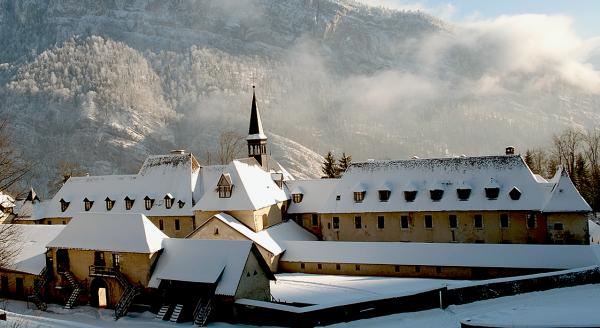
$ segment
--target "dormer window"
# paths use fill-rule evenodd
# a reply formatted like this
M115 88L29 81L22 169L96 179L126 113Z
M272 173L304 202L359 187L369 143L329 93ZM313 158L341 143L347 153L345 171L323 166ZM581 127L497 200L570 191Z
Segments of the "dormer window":
M353 193L354 195L354 201L357 203L363 202L363 201L365 197L366 192L364 191L357 191Z
M408 191L404 191L404 196L406 201L408 202L412 202L416 199L417 191L415 190L406 190Z
M66 211L70 203L71 202L68 202L63 199L60 200L61 207L61 211L64 212Z
M232 193L233 187L233 186L230 174L226 173L222 174L217 184L217 190L219 194L219 198L230 198Z
M487 198L491 200L497 199L499 195L500 188L498 187L492 187L490 188L485 188L485 193Z
M113 206L114 208L115 200L111 200L108 196L105 200L107 212L108 211L112 210Z
M183 208L185 204L185 202L181 200L180 200L176 203L178 203L179 208Z
M172 207L174 199L172 195L170 194L168 194L164 196L165 206L166 209L170 209Z
M509 193L510 198L513 200L519 200L522 194L520 190L516 187L513 187Z
M444 192L444 190L440 189L433 189L431 190L430 191L430 197L432 201L439 201L442 199Z
M150 210L151 209L153 205L155 200L150 198L151 197L147 196L144 199L145 208L146 210Z
M379 196L379 200L382 202L386 202L389 200L391 193L391 191L389 190L379 190L378 192Z
M295 193L293 194L292 195L292 200L294 203L298 203L302 202L303 196L303 194L301 193Z
M125 209L127 210L131 210L133 206L135 200L130 198L127 196L125 199Z
M88 198L87 200L87 196L84 200L84 207L85 211L89 211L92 207L94 202L89 200Z
M457 196L460 201L467 201L469 198L471 193L471 189L467 188L460 188L458 189L457 190Z

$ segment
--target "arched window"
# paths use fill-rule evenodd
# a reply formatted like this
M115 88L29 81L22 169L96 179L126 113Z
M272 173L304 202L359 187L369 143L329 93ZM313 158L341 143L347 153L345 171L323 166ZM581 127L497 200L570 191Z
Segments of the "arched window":
M164 198L165 204L165 208L170 209L172 207L174 199L172 195L170 194L166 194Z
M154 199L149 198L151 197L146 196L144 199L144 202L146 210L150 210L152 207L154 203Z
M135 200L130 198L127 196L125 199L125 206L126 210L131 210L133 206Z
M298 203L302 202L303 196L303 194L301 193L295 193L293 194L292 195L292 200L294 203Z
M92 207L94 202L89 200L88 198L87 200L87 196L84 200L84 207L85 211L89 211Z
M108 211L112 210L113 206L114 208L115 200L111 200L108 196L105 200L106 204L106 208Z

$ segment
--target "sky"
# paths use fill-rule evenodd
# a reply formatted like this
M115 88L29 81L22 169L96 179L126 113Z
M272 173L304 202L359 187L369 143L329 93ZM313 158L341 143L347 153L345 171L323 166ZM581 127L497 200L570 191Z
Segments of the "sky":
M568 16L572 19L573 28L581 38L600 37L600 0L488 0L404 0L361 0L372 5L381 5L387 7L399 9L417 9L422 10L449 21L458 23L493 19L505 15L509 16L527 14L561 15Z

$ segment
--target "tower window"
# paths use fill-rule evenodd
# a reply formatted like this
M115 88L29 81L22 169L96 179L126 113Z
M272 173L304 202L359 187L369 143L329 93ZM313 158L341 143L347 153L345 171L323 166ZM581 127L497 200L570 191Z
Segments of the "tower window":
M165 206L166 209L170 209L172 207L174 199L171 194L168 194L164 196Z
M126 210L131 210L133 206L135 200L130 198L127 196L125 199L125 206Z
M363 202L366 192L364 191L360 191L358 192L354 192L354 201L357 203Z
M301 193L295 193L293 194L292 195L292 200L294 203L298 203L302 202L303 196L303 194Z
M416 199L417 191L404 191L405 200L408 202L412 202Z
M113 209L115 202L115 200L111 200L108 196L105 200L106 206L107 211L109 211Z
M382 202L387 202L389 200L391 192L390 190L380 190L378 191L379 195L379 200Z
M90 200L86 197L84 200L84 207L85 211L89 211L92 207L94 202Z
M144 199L145 208L146 210L150 210L151 209L153 205L155 200L150 198L151 197L146 196Z
M61 207L61 211L64 212L66 211L70 203L71 202L68 202L63 199L60 200Z

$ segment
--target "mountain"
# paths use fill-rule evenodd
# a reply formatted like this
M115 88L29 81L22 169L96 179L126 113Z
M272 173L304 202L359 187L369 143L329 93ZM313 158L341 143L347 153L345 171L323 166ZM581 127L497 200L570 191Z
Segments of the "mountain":
M139 1L0 0L0 111L9 122L19 146L37 164L30 181L44 192L46 181L56 179L58 163L62 160L79 163L92 174L133 173L146 155L184 148L196 154L202 162L205 153L214 152L220 132L233 131L243 135L247 128L252 84L256 84L259 105L273 155L302 177L318 177L320 154L330 149L351 154L355 159L404 157L409 155L480 154L497 153L509 144L522 148L539 144L557 130L570 125L589 127L598 119L599 95L564 76L554 63L530 69L513 69L501 74L511 53L499 56L506 47L495 34L453 26L425 13L370 7L351 0L215 0Z

